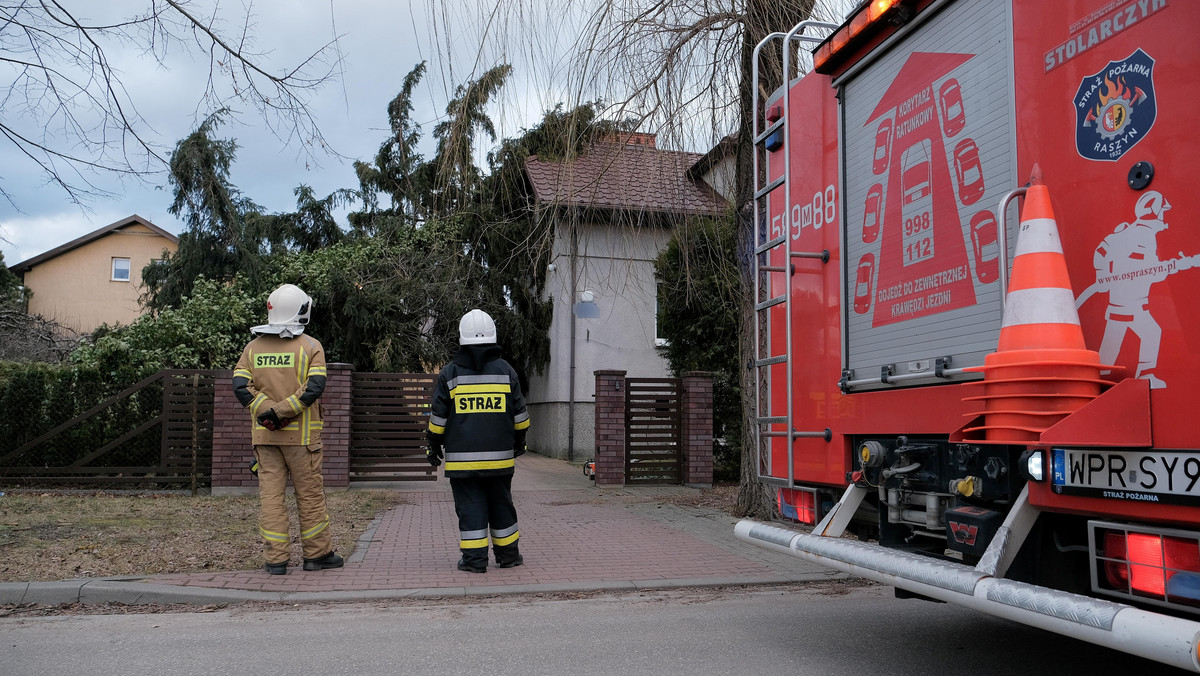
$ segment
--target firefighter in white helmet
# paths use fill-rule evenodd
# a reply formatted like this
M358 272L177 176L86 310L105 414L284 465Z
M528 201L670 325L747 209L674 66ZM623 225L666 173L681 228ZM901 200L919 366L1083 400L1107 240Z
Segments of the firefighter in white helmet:
M496 342L496 326L491 316L475 308L463 316L459 323L460 347L452 361L442 369L436 381L428 427L428 459L435 468L445 460L445 474L450 481L459 523L461 557L456 567L464 572L485 573L488 563L489 538L495 561L501 569L524 564L518 545L519 533L511 486L516 457L524 453L526 432L530 422L517 374L511 365L501 358L501 351Z
M288 478L292 478L299 515L304 571L340 568L345 561L333 551L330 524L323 487L321 434L323 425L319 401L326 384L326 364L322 344L304 332L309 322L313 303L310 297L293 284L284 284L271 293L268 299L268 324L251 328L258 336L245 347L233 374L234 391L240 403L251 411L252 434L260 491L260 534L265 543L266 572L276 575L286 574L290 553L289 521L284 499Z

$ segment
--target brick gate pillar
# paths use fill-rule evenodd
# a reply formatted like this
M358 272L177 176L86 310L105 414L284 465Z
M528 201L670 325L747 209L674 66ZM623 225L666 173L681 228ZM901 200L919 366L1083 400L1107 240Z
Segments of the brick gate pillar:
M626 403L625 380L627 371L619 370L598 370L594 372L596 380L595 389L594 420L596 456L596 471L595 480L598 485L625 485L625 468L626 436L625 431Z
M213 495L251 493L257 490L257 478L248 470L254 455L251 440L250 415L234 396L232 381L233 370L224 370L217 375L214 391L212 466L212 491Z
M685 372L682 376L683 401L682 406L682 473L684 485L696 487L711 487L713 479L713 381L712 374L708 372Z
M344 363L328 363L327 368L327 381L326 388L320 400L324 414L322 435L323 455L323 478L325 487L344 488L349 485L349 457L351 434L351 409L354 366Z
M258 486L257 478L248 471L254 454L251 440L250 415L235 397L232 388L232 370L219 372L214 393L212 467L212 495L254 493ZM346 488L349 483L350 409L352 392L353 368L350 364L332 363L327 365L327 385L320 401L325 413L322 435L324 484L328 488Z

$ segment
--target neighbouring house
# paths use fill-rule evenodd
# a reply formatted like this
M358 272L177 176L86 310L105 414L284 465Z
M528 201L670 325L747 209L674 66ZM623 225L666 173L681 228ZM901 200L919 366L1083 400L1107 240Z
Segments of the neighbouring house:
M553 303L553 320L549 331L551 359L543 374L531 374L527 399L534 425L530 427L529 447L539 453L569 460L585 460L594 456L594 370L625 369L630 377L667 377L669 366L656 347L662 345L657 318L657 285L652 264L671 236L673 227L688 218L723 215L728 203L700 177L711 173L721 157L658 149L653 134L630 134L621 140L599 141L578 157L563 161L544 161L532 155L525 165L539 220L547 220L554 240L545 294ZM709 157L708 165L696 164Z
M700 180L709 186L728 202L734 202L736 191L736 168L737 134L731 134L724 137L706 153L698 158L687 170L687 176L694 181Z
M143 313L138 299L142 291L141 272L144 267L161 258L164 250L174 253L178 246L178 238L140 216L132 215L37 256L11 266L11 270L32 293L27 312L57 321L66 328L79 333L87 333L102 325L128 325Z

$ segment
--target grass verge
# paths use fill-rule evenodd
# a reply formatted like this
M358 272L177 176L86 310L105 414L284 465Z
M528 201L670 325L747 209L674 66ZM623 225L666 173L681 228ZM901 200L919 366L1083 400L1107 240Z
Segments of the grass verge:
M49 492L7 493L0 497L0 582L35 582L83 578L251 569L262 565L262 548L258 533L258 496L210 496L92 493L80 495ZM404 501L399 493L381 490L327 491L327 507L332 519L335 550L349 557L359 537L377 515ZM298 565L302 562L294 497L287 496L293 536L291 563Z

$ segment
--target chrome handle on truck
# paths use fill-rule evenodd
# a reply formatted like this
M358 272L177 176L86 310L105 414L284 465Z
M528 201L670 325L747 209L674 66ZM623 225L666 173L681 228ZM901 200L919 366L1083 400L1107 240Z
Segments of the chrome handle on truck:
M1008 259L1007 226L1006 211L1010 202L1027 192L1027 187L1022 186L1006 193L1001 200L998 209L997 215L999 223L998 232L998 241L1001 259L999 267L1000 299L1001 316L1002 318L1007 294L1009 261Z

